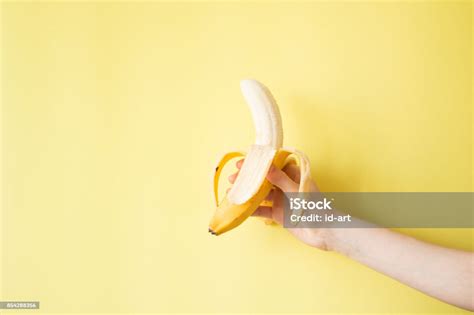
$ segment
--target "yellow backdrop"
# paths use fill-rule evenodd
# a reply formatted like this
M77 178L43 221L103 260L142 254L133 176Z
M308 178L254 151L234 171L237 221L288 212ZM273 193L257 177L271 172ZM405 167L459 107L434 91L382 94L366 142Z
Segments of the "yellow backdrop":
M472 191L472 6L470 2L312 3L111 3L24 3L2 2L2 12L2 194L2 300L40 300L42 312L357 312L455 312L459 311L336 254L318 251L300 243L279 227L268 227L253 218L234 231L217 238L207 233L207 224L214 210L211 180L215 164L222 153L251 144L254 136L251 116L239 92L239 79L256 78L269 86L280 104L285 133L285 144L304 150L311 159L314 175L323 191ZM442 245L472 250L473 230L423 229L403 231Z

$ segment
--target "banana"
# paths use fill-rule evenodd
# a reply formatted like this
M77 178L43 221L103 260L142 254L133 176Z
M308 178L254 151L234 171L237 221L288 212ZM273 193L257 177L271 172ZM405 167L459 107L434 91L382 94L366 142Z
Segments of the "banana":
M296 162L300 167L300 177L299 192L308 191L311 186L310 164L307 158L302 152L289 148L283 148L283 132L281 116L276 102L267 87L255 80L242 80L241 85L241 91L251 111L256 133L255 145L251 145L247 153L241 151L229 152L222 157L216 168L214 178L214 192L217 209L209 225L209 233L219 235L236 227L244 221L262 204L266 203L265 199L274 186L265 178L272 164L279 169L283 168L286 164ZM233 159L240 156L245 156L244 162L233 186L220 203L218 185L222 170L227 163Z

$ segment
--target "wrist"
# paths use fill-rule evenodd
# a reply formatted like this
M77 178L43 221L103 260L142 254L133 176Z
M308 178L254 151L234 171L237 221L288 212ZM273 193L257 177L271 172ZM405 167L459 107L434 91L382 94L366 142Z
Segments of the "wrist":
M348 254L346 250L344 250L344 245L343 247L344 241L345 229L341 228L323 228L318 231L321 239L324 244L324 249L328 251L336 252L347 256Z

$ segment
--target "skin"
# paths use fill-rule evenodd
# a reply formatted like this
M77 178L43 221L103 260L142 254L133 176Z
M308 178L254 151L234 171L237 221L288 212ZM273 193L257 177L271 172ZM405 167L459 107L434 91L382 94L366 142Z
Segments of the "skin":
M402 283L447 303L469 310L474 310L474 253L436 246L390 230L385 228L351 229L332 228L322 229L298 228L296 229L287 229L290 233L307 245L323 250L338 252ZM272 167L266 178L276 187L266 198L274 202L272 207L259 207L253 215L271 219L283 226L283 192L297 192L299 185L299 168L293 164L289 164L282 170ZM238 172L229 177L230 184L235 182ZM313 182L312 191L319 191L317 185ZM242 165L243 160L239 160L236 165L239 170Z

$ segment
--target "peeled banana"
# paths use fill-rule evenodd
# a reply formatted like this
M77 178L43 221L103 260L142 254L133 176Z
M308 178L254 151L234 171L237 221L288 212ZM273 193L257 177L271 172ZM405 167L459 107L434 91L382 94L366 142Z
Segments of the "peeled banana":
M240 151L230 152L224 155L216 168L214 178L214 192L217 208L209 226L209 232L215 235L219 235L236 227L249 217L263 202L274 186L265 178L272 164L276 167L282 169L287 163L294 162L299 164L301 174L299 188L299 192L308 191L311 180L309 162L307 158L303 153L293 149L283 147L283 132L281 116L277 104L269 90L262 84L255 80L242 80L241 85L241 91L251 111L256 132L255 144L251 145L247 153ZM234 184L220 203L218 189L220 176L225 164L237 157L246 157Z

